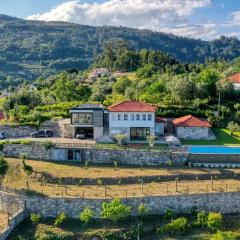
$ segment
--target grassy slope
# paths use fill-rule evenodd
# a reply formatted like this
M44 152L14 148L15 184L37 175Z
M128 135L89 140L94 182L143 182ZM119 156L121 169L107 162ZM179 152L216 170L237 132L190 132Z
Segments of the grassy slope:
M236 145L240 145L240 135L239 137L230 135L230 133L228 130L224 129L214 129L214 131L216 135L217 139L215 140L183 140L180 142L184 145L222 145L229 146ZM238 135L237 133L236 135Z

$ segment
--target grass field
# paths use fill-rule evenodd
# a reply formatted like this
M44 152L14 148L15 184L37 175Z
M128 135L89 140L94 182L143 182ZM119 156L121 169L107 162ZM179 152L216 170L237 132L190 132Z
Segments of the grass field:
M92 222L88 227L84 226L79 220L72 220L70 219L64 224L60 227L53 226L54 219L45 219L40 223L36 226L32 224L29 220L25 221L17 227L11 235L10 234L9 240L25 240L48 239L63 239L67 240L80 239L84 240L95 239L115 239L119 240L121 238L103 238L102 236L106 235L106 233L116 233L125 232L132 226L136 226L138 220L133 218L127 221L115 224L101 220ZM210 240L214 233L207 229L195 228L190 228L186 233L163 235L157 235L155 229L157 227L167 223L168 221L163 220L163 216L151 216L144 221L142 229L143 232L140 240ZM239 238L240 230L240 215L225 215L224 220L223 229L226 231L233 231ZM190 221L194 221L194 217L190 216L186 216ZM47 236L51 236L53 238L48 238ZM130 239L137 239L137 237L132 238Z
M225 129L214 129L214 133L215 133L217 139L215 140L181 140L181 143L184 145L219 145L230 146L239 145L240 147L240 136L239 133L235 133L233 137L233 135L231 135L229 131ZM239 137L236 136L238 136L239 134Z
M34 171L39 172L46 172L51 175L55 177L69 177L88 178L97 179L106 177L111 178L134 177L150 176L169 175L173 175L192 174L199 175L208 173L210 175L222 173L218 170L210 169L193 169L181 167L176 168L172 167L158 168L159 167L152 168L142 167L144 168L136 167L124 167L120 166L116 168L113 166L88 166L86 169L84 166L77 163L76 164L72 163L61 163L47 162L41 161L27 160L26 163L32 166ZM17 159L9 158L8 162L13 166L21 165L21 160ZM236 173L240 173L240 169L230 169L231 172Z

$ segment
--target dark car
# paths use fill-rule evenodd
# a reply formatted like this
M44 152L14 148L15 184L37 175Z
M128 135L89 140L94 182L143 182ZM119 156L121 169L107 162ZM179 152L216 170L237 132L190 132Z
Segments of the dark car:
M31 134L31 137L36 138L41 138L52 137L53 136L53 132L50 130L40 130L42 131L38 131Z

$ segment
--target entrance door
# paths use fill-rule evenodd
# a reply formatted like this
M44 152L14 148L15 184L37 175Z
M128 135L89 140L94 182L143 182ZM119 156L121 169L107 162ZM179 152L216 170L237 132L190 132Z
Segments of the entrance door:
M142 127L143 128L139 127L141 128L130 128L130 140L145 140L148 138L146 137L150 135L150 128L146 128Z

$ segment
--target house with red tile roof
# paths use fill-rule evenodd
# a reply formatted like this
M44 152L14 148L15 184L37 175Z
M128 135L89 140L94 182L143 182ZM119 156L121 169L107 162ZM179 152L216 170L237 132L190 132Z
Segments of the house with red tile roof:
M148 135L152 135L159 136L164 135L164 130L165 120L161 118L156 118L156 106L139 101L124 101L119 103L118 103L108 107L109 115L109 135L113 136L119 133L125 134L130 141L146 140Z
M233 84L235 90L240 90L240 73L235 73L237 74L234 74L226 78Z
M198 118L191 115L188 115L186 116L174 119L172 122L175 128L176 134L178 138L185 139L194 139L198 140L203 139L210 139L208 138L212 135L211 134L210 130L212 126L211 125L207 120Z

